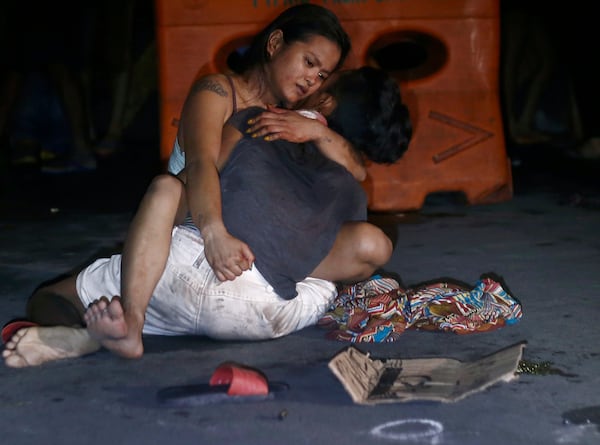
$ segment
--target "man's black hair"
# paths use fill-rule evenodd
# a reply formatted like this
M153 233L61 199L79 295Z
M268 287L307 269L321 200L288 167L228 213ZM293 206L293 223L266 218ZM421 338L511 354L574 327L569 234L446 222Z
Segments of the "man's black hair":
M408 109L402 101L399 85L384 70L366 66L358 69L343 71L327 91L336 99L337 106L328 118L330 128L342 135L359 151L365 154L367 158L376 163L392 163L398 160L407 149L412 135L412 127Z

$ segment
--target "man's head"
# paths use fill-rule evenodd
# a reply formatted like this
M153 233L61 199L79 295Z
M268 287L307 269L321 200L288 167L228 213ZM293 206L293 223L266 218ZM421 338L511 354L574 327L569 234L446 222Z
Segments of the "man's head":
M332 76L323 87L324 94L320 99L321 103L331 100L331 111L324 110L331 128L343 136L359 151L372 161L379 163L392 163L398 160L407 149L412 135L412 128L408 108L402 103L399 85L383 70L365 66L358 69L342 71Z

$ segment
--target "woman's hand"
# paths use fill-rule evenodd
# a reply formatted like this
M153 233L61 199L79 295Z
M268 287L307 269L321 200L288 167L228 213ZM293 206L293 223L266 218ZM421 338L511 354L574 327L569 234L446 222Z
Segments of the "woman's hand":
M338 163L348 170L357 181L364 181L367 174L362 155L355 150L348 141L325 125L315 119L305 117L294 111L269 106L267 111L262 113L252 120L247 132L254 137L262 137L269 141L279 139L297 143L311 141L315 143L324 156Z
M267 111L262 113L250 121L251 124L247 131L253 137L261 137L268 141L280 139L296 143L300 143L310 141L314 141L322 138L324 134L323 130L327 128L324 124L315 119L305 117L295 111L269 106Z
M251 268L255 258L248 245L242 241L232 236L227 231L216 234L203 233L204 243L204 251L206 259L212 268L215 274L220 281L233 280L247 270Z

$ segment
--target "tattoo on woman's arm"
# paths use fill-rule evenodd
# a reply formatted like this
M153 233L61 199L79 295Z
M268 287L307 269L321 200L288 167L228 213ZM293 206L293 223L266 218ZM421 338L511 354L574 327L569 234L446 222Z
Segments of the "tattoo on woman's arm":
M228 97L228 92L224 89L220 83L210 79L201 79L193 84L191 93L194 94L204 90L211 91L223 97Z

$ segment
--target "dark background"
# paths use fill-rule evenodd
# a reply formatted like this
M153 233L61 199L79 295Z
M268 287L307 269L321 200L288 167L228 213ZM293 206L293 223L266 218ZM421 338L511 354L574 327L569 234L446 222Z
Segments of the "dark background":
M35 0L28 2L3 2L1 12L2 36L1 79L3 83L1 106L7 109L5 123L0 129L0 213L6 217L68 209L104 211L133 211L152 177L163 170L159 157L158 94L156 88L156 71L154 1L146 0L132 1L132 13L125 35L110 31L123 17L127 2L95 0L80 4L63 1L47 2ZM553 2L505 0L501 2L501 92L508 154L512 161L516 194L524 187L556 187L568 193L593 194L597 191L600 150L591 154L582 152L582 147L595 137L600 137L599 84L597 23L586 2ZM14 127L18 115L15 104L23 101L22 86L29 72L44 72L43 65L59 59L76 74L86 73L91 80L88 89L88 107L91 125L87 135L97 163L94 170L47 174L42 170L43 160L23 165L15 165ZM145 69L127 86L139 105L131 112L111 150L103 150L103 139L107 134L114 103L112 76L124 66L132 67L146 55ZM123 46L129 49L129 62L123 60ZM18 92L13 85L14 75L21 82ZM68 157L68 143L58 157ZM518 128L510 125L511 119L522 122ZM528 116L526 111L528 99L533 103ZM11 90L16 96L10 105ZM50 122L49 116L43 116L42 121ZM148 63L148 54L155 58Z

